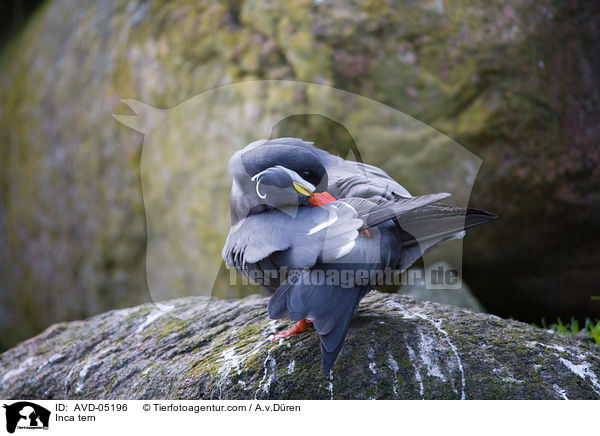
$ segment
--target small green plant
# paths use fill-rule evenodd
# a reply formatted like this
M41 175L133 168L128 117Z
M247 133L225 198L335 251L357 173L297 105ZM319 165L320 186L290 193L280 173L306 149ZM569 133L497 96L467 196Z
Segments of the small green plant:
M585 323L583 328L580 328L579 321L572 316L570 322L565 324L559 316L556 323L547 324L544 318L542 318L542 328L546 329L550 329L557 333L572 337L576 334L582 331L589 335L600 346L600 320L591 320L590 318L586 318ZM534 324L532 325L536 326L538 325Z
M600 322L598 319L596 322L592 322L590 319L586 319L586 323L584 328L592 337L599 346L600 344Z

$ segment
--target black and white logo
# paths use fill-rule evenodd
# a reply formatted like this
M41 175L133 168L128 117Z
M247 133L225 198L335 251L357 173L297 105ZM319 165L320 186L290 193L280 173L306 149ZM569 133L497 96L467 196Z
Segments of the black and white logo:
M21 401L8 405L2 405L6 410L6 430L10 433L14 433L16 429L48 429L50 415L50 411L34 403L25 401Z

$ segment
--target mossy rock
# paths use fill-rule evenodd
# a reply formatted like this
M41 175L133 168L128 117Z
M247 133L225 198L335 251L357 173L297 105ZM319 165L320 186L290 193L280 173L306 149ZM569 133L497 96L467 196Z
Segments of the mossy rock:
M290 326L287 321L267 319L267 298L252 296L239 300L224 300L190 297L155 305L146 305L104 313L87 320L54 325L41 334L0 355L0 397L10 399L303 399L542 399L577 398L596 399L600 397L600 347L514 321L429 302L421 302L410 297L372 292L361 303L350 327L344 347L331 373L326 377L321 373L319 337L314 330L286 339L272 340L274 333Z

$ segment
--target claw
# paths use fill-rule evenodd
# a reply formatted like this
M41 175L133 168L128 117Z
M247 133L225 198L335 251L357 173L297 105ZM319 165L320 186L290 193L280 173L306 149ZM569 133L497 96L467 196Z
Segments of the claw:
M279 332L275 334L272 340L279 338L286 338L296 334L302 333L306 331L308 327L313 328L313 323L309 320L304 319L297 322L291 330Z

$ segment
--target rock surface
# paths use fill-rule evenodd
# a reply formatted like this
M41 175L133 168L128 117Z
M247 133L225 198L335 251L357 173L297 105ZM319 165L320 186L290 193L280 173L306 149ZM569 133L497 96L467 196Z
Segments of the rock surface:
M479 399L504 398L555 399L600 399L600 347L570 339L518 322L433 303L420 302L409 297L372 292L362 302L353 321L343 350L330 376L324 377L320 371L319 339L313 331L287 340L269 341L273 333L288 326L286 322L269 320L266 313L267 299L253 296L240 300L211 300L195 296L158 305L150 304L108 312L87 320L54 325L41 334L0 355L0 398L87 399L355 399Z

